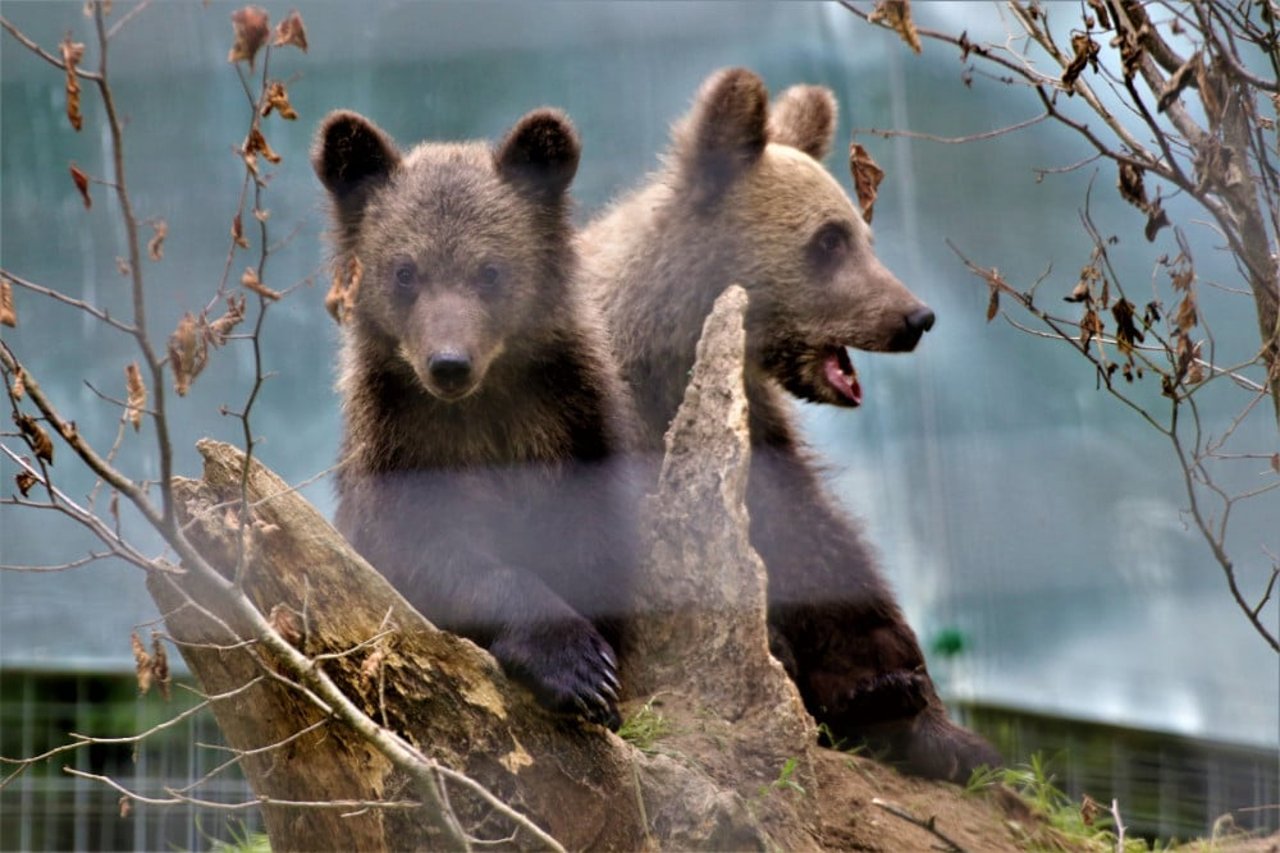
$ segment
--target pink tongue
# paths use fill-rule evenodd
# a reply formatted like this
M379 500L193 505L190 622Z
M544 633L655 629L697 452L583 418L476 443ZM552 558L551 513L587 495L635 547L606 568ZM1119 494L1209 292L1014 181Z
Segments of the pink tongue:
M862 401L862 392L855 373L851 375L843 373L838 358L833 352L825 361L824 366L825 377L831 386L855 406L860 405Z

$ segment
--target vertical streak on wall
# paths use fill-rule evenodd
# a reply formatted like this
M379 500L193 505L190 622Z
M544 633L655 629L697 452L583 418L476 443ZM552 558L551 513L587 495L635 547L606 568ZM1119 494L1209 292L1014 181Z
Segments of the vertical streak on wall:
M953 551L942 459L936 397L933 384L925 374L927 360L911 359L921 421L914 433L920 440L924 464L906 468L922 480L911 484L912 496L908 511L909 528L916 528L922 545L916 556L929 555L922 567L912 567L914 579L921 588L919 593L935 627L954 627L957 622L949 567ZM896 227L907 247L922 245L918 211L919 198L910 149L911 140L899 137L892 140L894 157L891 177L895 185L893 191L901 200L901 219ZM891 127L899 130L911 128L907 96L903 46L895 42L885 51L890 103ZM920 251L907 251L903 273L907 286L919 293L927 291ZM957 688L956 680L963 682L962 693L971 693L972 668L967 666L959 670L952 665L947 668L943 689L950 694ZM912 509L920 505L918 495L927 495L922 511ZM924 577L924 567L933 567L932 577ZM927 349L929 342L927 335L920 347ZM928 235L929 240L940 240L942 235ZM920 638L927 649L929 637Z

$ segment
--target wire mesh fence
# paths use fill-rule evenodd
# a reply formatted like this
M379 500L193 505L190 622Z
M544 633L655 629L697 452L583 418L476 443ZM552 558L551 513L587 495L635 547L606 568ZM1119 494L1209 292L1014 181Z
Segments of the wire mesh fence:
M10 763L0 767L0 778L9 779L0 792L0 850L203 850L242 838L261 827L256 808L230 811L188 804L160 806L128 801L106 783L67 775L65 767L109 777L125 788L150 797L168 798L166 791L190 785L232 756L217 748L222 741L211 713L206 708L136 743L95 743L61 753L22 769ZM74 734L116 739L147 730L199 703L197 696L178 688L169 702L154 693L140 698L132 677L97 673L46 673L10 670L0 673L0 754L9 759L35 756L75 740ZM253 794L236 767L232 767L192 789L191 797L224 803L248 802Z

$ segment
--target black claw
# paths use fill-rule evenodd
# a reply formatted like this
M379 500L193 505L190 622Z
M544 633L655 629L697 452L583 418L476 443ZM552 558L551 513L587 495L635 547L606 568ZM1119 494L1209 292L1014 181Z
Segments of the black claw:
M588 690L588 698L595 704L597 708L607 711L611 708L611 704L605 697L595 690Z
M621 684L616 674L612 671L607 671L604 675L606 682L612 687L615 692L621 690Z
M615 688L606 681L599 685L599 691L609 698L613 702L617 702L619 698Z
M616 670L617 666L617 663L615 658L611 651L607 648L603 648L599 651L601 656L607 664L610 670Z

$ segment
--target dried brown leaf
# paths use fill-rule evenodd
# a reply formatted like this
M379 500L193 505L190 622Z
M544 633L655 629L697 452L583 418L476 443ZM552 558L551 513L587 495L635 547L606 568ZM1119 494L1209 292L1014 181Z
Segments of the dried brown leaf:
M1103 0L1088 0L1088 5L1096 15L1098 24L1102 30L1107 30L1111 29L1109 13Z
M347 256L346 262L338 266L333 276L331 286L325 298L325 306L336 323L342 325L347 317L354 311L363 275L363 265L358 257L353 254Z
M227 311L220 317L204 327L204 339L213 346L223 346L228 336L240 322L244 321L246 305L246 297L242 294L232 294L227 297Z
M1162 88L1157 101L1157 112L1164 112L1181 94L1187 86L1193 84L1200 73L1198 67L1202 61L1202 54L1198 51L1170 76Z
M1174 321L1175 327L1181 332L1185 333L1197 325L1198 319L1196 300L1194 292L1188 291L1176 310Z
M885 174L863 146L855 142L850 145L850 167L858 200L863 212L863 219L870 225L873 215L873 208L878 192L878 188Z
M52 465L54 449L51 439L46 431L31 416L15 412L14 419L16 424L38 459Z
M882 21L889 27L895 30L906 44L917 54L921 53L922 45L912 18L909 0L880 0L866 19L871 23L878 23Z
M282 81L272 81L268 89L265 102L261 112L262 116L268 116L274 109L282 119L291 120L296 120L298 115L289 102L287 92Z
M124 819L130 817L132 810L132 802L129 796L125 795L119 798L118 803L118 810L119 818Z
M74 183L81 196L86 209L92 208L92 200L89 191L89 178L74 162L69 166L69 170Z
M1189 292L1194 281L1195 277L1194 268L1184 259L1175 262L1176 268L1170 270L1171 282L1174 289L1183 292Z
M76 68L83 58L85 47L83 43L73 42L68 34L59 46L66 74L65 88L67 97L67 106L66 111L70 124L77 132L81 130L83 122L80 97L81 91L77 74Z
M1135 344L1144 342L1144 334L1139 330L1134 322L1135 315L1135 306L1126 299L1119 299L1112 308L1112 313L1116 323L1116 339L1119 350L1126 355L1130 355L1133 351Z
M163 249L164 241L167 235L167 224L164 220L158 219L151 222L153 230L153 236L149 241L147 246L149 258L153 261L160 261L163 257Z
M1123 198L1136 207L1145 211L1148 206L1143 177L1144 173L1141 168L1126 162L1122 162L1119 167L1118 189Z
M1123 73L1126 80L1131 80L1141 68L1143 59L1146 53L1147 43L1152 33L1149 23L1144 21L1136 31L1129 29L1112 39L1111 46L1119 48Z
M1084 794L1080 810L1081 819L1085 826L1092 827L1095 823L1097 817L1101 811L1097 802L1087 794Z
M256 208L252 212L255 219L264 223L270 218L270 211Z
M1150 204L1148 211L1148 220L1144 230L1144 234L1148 242L1153 242L1158 233L1161 229L1170 225L1169 220L1158 197L1155 201Z
M39 483L39 477L26 470L21 470L16 474L15 479L17 487L23 497L27 497L32 487Z
M1087 346L1094 337L1102 335L1104 330L1102 320L1093 308L1088 306L1080 322L1080 342L1082 346Z
M163 698L168 702L171 698L170 688L171 682L171 677L166 650L158 632L152 631L152 640L151 669L154 680L158 685Z
M1144 311L1143 318L1144 325L1149 327L1160 321L1162 312L1162 306L1160 302L1154 300L1146 304Z
M13 400L21 400L25 394L25 373L20 366L16 373L10 389L10 395Z
M1073 57L1065 69L1061 79L1062 86L1069 93L1073 92L1074 83L1083 72L1087 66L1091 65L1096 74L1098 67L1097 58L1100 48L1094 40L1084 33L1076 33L1072 38Z
M247 289L258 294L266 299L274 301L282 298L280 293L268 287L260 281L257 272L251 267L247 267L241 278L241 285Z
M137 632L133 631L131 635L131 646L135 661L135 669L137 682L140 694L148 693L152 684L153 674L152 661Z
M252 127L243 148L246 159L250 156L260 153L270 162L274 164L281 162L281 157L271 149L264 136L257 127Z
M13 298L11 283L7 280L0 278L0 324L14 328L17 324L16 308Z
M999 309L999 303L1000 291L995 287L990 287L989 301L986 312L986 319L988 323L992 321L998 313Z
M146 388L141 376L141 372L136 362L132 362L125 367L127 389L128 393L126 417L133 426L136 433L140 428L143 411L146 405L147 395Z
M234 39L233 45L228 55L228 62L232 63L247 60L252 70L257 52L265 44L270 32L269 15L262 8L254 6L245 6L233 12L231 16L233 25Z
M285 120L296 120L298 116L288 99L287 91L283 83L279 81L274 81L269 88L267 95L267 101L262 112L265 117L274 109Z
M1082 277L1075 286L1069 296L1063 297L1064 301L1076 303L1091 301L1091 294L1088 281Z
M301 16L297 10L293 9L279 24L276 28L273 46L295 46L305 53L308 47L305 29Z
M179 396L185 396L189 389L190 385L203 369L207 360L207 347L202 336L197 334L197 321L189 311L182 318L168 342L168 348L170 367L174 375L174 387Z
M244 236L241 214L237 213L233 218L231 231L231 235L236 246L245 249L249 249L249 244L247 240Z

